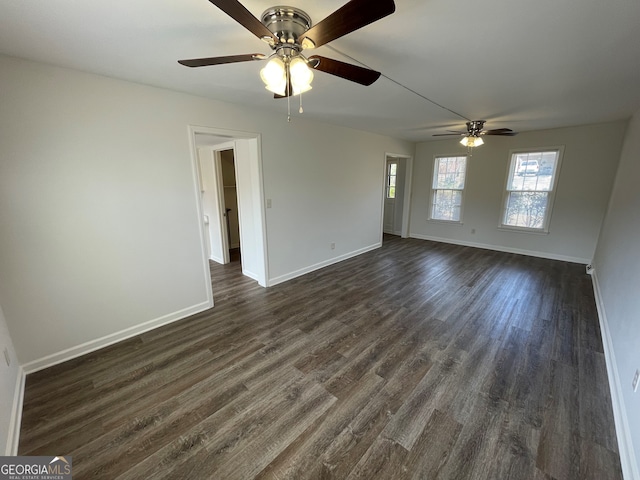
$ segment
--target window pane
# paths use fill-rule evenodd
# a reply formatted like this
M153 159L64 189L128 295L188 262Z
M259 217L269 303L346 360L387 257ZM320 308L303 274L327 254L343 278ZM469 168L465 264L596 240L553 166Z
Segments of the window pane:
M387 180L386 198L395 198L396 189L397 171L397 163L388 163L387 166Z
M508 191L550 191L552 187L554 174L556 169L558 154L557 150L548 152L540 152L518 153L513 155L510 180L508 187Z
M454 190L435 190L433 196L432 215L431 219L456 221L460 221L460 211L462 196L462 192Z
M436 158L436 166L433 183L433 189L463 189L464 187L466 164L466 156L462 156L460 157L442 157Z
M541 229L544 227L544 222L548 201L548 193L524 192L511 192L508 197L505 215L504 224L510 226L523 227Z

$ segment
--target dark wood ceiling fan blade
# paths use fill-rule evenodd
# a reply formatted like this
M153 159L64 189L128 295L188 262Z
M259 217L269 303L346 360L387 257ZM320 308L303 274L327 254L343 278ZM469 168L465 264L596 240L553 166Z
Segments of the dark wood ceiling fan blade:
M506 128L499 128L501 129L497 129L487 130L481 133L484 135L493 135L510 136L514 136L518 134L518 132L515 132L510 129Z
M467 132L456 132L454 133L435 134L431 135L434 136L455 136L466 135L469 133Z
M352 0L312 27L300 36L298 40L302 44L303 48L309 48L318 47L334 40L387 16L395 11L395 5L393 0ZM311 40L311 45L307 42Z
M486 133L490 132L494 133L495 132L512 132L512 130L507 128L500 128L496 129L492 129L484 130Z
M333 59L315 55L308 58L314 69L366 86L373 84L382 74L376 71Z
M180 60L177 62L188 67L197 67L242 62L258 60L263 60L267 57L262 54L246 54L242 55L224 56L194 59Z
M240 3L236 0L208 0L213 4L219 8L229 16L235 20L260 39L268 38L276 42L278 41L277 37Z

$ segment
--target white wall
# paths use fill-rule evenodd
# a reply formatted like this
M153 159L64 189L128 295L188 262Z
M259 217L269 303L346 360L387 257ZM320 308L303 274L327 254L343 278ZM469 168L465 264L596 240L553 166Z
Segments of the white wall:
M21 373L20 368L6 323L2 309L0 306L0 455L14 455L16 446L14 441L17 437L17 418L19 418L20 413L18 408L19 404L17 397L20 393L18 382L21 378ZM4 353L6 347L10 360L10 365L6 364Z
M626 425L618 425L618 437L628 449L627 456L622 455L623 465L628 465L625 479L640 479L638 461L640 457L640 387L637 393L633 392L631 386L635 371L640 368L640 191L638 184L640 177L640 110L630 122L625 138L619 167L607 214L601 232L594 259L595 276L605 343L609 350L607 359L609 364L610 380L614 386L613 393L614 409L618 406L618 421L626 419ZM634 471L635 476L631 476L630 471Z
M187 124L258 133L262 136L260 156L253 165L263 167L265 198L271 198L274 206L266 211L269 279L274 283L377 245L380 237L384 151L413 155L413 144L377 135L313 122L297 116L287 123L284 109L281 116L179 93L7 57L0 57L0 223L3 229L0 238L0 300L21 363L55 361L163 321L170 321L207 306L207 282L201 236L201 220L195 204L199 194L191 161ZM329 250L330 242L336 242L336 250Z
M4 57L0 59L0 105L0 223L4 227L0 243L0 299L20 362L26 363L52 355L70 356L109 341L114 333L137 328L145 322L155 325L209 307L196 198L196 178L191 163L184 107L180 108L177 96L150 88Z
M302 273L380 244L381 239L385 151L413 156L414 144L359 131L322 124L306 125L296 119L288 127L286 144L279 135L262 135L265 193L265 197L272 200L272 208L266 210L268 239L270 284L274 284ZM329 249L332 242L336 244L335 250Z
M593 256L601 223L605 213L617 166L626 124L625 120L611 123L521 133L513 137L485 136L485 145L474 149L468 165L462 225L447 225L427 220L434 155L464 154L467 150L459 144L457 136L452 140L421 143L417 145L413 171L413 202L411 208L410 236L427 238L554 258L589 263ZM510 150L519 148L560 146L565 146L549 234L529 234L498 230Z

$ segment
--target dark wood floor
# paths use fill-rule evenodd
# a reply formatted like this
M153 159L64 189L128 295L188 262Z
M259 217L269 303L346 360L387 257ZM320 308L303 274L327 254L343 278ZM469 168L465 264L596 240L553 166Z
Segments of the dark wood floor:
M265 290L240 274L238 264L211 265L216 308L27 377L20 447L21 455L73 455L74 479L385 479L621 479L603 351L590 279L581 265L411 239L387 237L382 248Z

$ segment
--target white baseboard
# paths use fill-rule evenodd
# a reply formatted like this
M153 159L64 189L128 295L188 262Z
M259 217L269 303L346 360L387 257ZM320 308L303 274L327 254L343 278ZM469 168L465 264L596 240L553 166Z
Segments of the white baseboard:
M591 263L591 259L587 259L580 257L575 257L544 252L540 252L522 249L511 248L502 246L457 240L446 238L424 235L416 233L410 233L408 237L439 242L479 248L508 253L512 253L541 258L544 258L582 264L586 265Z
M271 278L268 281L267 286L273 286L303 275L325 267L348 259L362 254L380 247L382 245L379 241L378 243L341 255L292 272L277 277Z
M259 282L259 276L254 272L244 269L242 270L242 274L254 280Z
M605 309L598 280L595 268L591 276L594 289L596 305L598 314L608 377L619 453L624 480L640 480L640 472L633 448L632 440L622 394L622 386L619 375Z
M7 441L4 456L16 456L18 453L19 438L21 423L23 406L25 383L26 375L23 367L19 367L14 394L14 398L12 407Z
M213 255L209 257L210 260L220 264L224 264L224 260L221 258Z
M23 368L26 375L58 364L89 353L159 327L182 319L213 307L213 302L209 300L143 323L105 336L64 350L24 364Z

